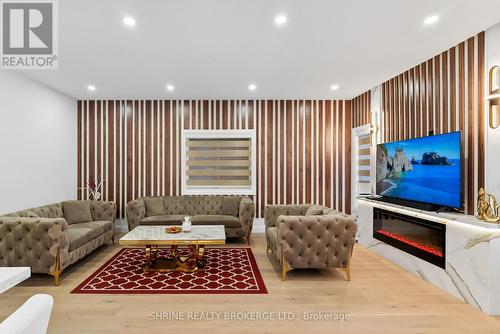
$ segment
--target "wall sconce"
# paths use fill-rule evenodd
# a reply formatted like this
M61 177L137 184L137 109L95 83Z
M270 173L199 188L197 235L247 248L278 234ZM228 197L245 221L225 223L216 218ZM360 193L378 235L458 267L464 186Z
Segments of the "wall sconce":
M488 102L489 120L489 124L490 128L495 129L500 126L500 66L493 66L489 71L489 85L488 89L490 94L485 98Z
M379 130L378 119L378 111L371 111L370 116L370 145L372 146L373 143L377 144L377 134Z

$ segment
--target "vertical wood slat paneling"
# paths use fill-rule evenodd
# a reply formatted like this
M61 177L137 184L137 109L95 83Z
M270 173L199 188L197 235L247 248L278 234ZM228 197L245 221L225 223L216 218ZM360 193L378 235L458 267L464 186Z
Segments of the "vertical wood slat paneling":
M360 118L354 119L350 109L355 102L332 100L189 100L185 101L165 100L78 101L77 109L78 115L78 199L88 199L88 194L84 189L89 179L98 178L104 181L103 199L117 201L119 217L125 217L126 203L141 196L180 195L180 142L183 129L256 129L257 139L257 192L254 197L257 217L263 217L265 204L299 204L304 202L322 204L346 212L350 212L350 142L351 124L369 122L370 94L366 94L356 105Z
M382 126L383 140L386 142L414 138L428 135L432 131L436 134L446 133L460 130L462 134L462 168L463 190L466 213L474 214L477 190L484 185L484 144L485 140L484 89L484 31L462 43L382 84L382 110L384 114ZM356 124L357 118L353 115L353 128ZM353 114L356 106L357 101L353 100Z
M351 105L351 116L349 122L352 126L354 128L368 124L370 124L370 120L371 114L370 115L371 105L371 93L372 92L368 91L356 97L350 101Z

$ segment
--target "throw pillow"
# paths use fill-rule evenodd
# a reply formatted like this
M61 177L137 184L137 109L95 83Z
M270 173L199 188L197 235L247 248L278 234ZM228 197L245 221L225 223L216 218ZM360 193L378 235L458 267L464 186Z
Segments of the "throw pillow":
M239 212L239 207L240 197L228 196L227 197L223 197L222 206L222 215L228 215L237 217Z
M92 222L91 205L90 201L78 201L64 201L62 204L64 217L68 224L82 223L87 222Z
M323 211L324 207L319 205L311 205L306 212L305 216L312 216L323 215Z
M165 210L163 202L163 198L159 197L154 197L150 198L144 198L145 205L146 209L146 216L149 217L154 216L165 215Z

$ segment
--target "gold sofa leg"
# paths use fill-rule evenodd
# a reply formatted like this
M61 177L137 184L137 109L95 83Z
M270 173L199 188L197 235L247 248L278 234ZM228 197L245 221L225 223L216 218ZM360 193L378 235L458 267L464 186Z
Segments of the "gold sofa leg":
M58 249L57 252L56 258L54 271L48 273L54 277L54 280L55 286L59 286L60 282L61 269L60 260L60 249Z
M345 268L340 268L341 270L345 272L346 276L346 280L349 281L351 281L350 272L350 268L349 266Z
M282 267L281 277L282 281L285 281L286 279L287 272L293 269L294 268L289 268L287 267L284 255L283 255L281 251L281 269Z
M351 248L347 264L345 268L340 268L341 270L345 272L347 281L351 281L350 268L353 251L354 245Z

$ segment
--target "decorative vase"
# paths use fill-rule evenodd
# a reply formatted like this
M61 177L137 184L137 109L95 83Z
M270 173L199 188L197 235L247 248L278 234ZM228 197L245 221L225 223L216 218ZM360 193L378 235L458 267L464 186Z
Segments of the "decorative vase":
M183 232L190 232L192 228L192 224L190 218L191 217L184 217L184 222L183 220L182 228Z

